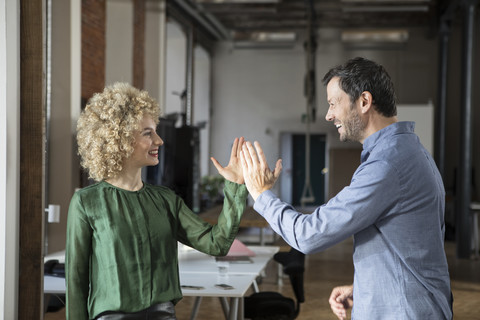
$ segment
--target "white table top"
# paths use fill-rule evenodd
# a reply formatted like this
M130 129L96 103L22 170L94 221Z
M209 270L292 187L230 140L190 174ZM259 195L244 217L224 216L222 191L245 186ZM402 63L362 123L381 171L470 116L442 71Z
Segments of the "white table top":
M182 294L185 296L198 296L221 297L240 297L244 296L246 292L256 278L256 274L232 274L224 276L221 276L216 273L204 274L200 275L193 273L180 273L180 282L181 286L191 286L202 287L198 289L190 289L182 287ZM65 294L66 290L65 282L65 278L46 275L44 277L44 293L49 294ZM227 289L220 287L214 285L224 284L233 287L232 289Z
M184 273L180 272L180 280L181 286L197 286L202 288L200 289L190 289L182 287L182 294L185 296L197 296L220 297L227 297L240 298L244 296L257 276L254 274L230 274L226 276L221 276L214 273L200 275L192 273ZM215 285L223 285L221 284L231 286L231 288L225 288Z
M278 247L249 246L249 248L255 252L256 256L251 257L253 263L244 264L236 263L230 263L227 275L220 275L215 261L215 258L192 249L186 250L179 250L179 259L180 285L201 286L206 290L181 289L185 296L208 296L239 297L243 296L255 279L263 270L268 262L279 249ZM65 293L65 278L44 275L44 293L59 294ZM64 262L64 251L55 253L46 256L45 261L55 259ZM231 285L235 289L228 290L215 288L215 284L223 283Z
M63 250L61 251L56 252L46 255L44 258L44 263L50 260L58 260L60 264L61 263L65 263L65 250Z
M44 277L44 293L49 294L65 294L66 290L65 278L61 277L58 277L46 275Z
M250 274L259 275L265 268L267 264L272 258L275 253L279 251L279 247L275 247L271 246L267 247L263 246L249 246L248 248L255 252L255 256L250 257L252 263L236 262L229 262L228 274ZM186 250L179 250L179 269L181 273L218 273L218 269L215 257L208 255L192 249L188 249Z

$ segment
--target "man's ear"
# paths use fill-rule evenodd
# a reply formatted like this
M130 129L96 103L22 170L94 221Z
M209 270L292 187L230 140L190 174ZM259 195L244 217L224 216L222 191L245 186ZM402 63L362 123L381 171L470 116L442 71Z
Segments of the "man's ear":
M371 109L369 108L373 108L373 98L372 94L368 91L364 91L360 96L361 107L361 111L362 113L366 113Z

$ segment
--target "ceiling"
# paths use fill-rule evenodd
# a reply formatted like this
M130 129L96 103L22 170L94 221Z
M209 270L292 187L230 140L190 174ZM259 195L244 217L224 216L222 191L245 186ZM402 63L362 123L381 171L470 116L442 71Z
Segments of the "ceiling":
M295 34L308 30L309 22L314 26L322 28L364 29L394 29L414 27L425 27L435 30L438 24L438 0L190 0L203 15L213 22L216 28L234 40L244 40L258 33Z

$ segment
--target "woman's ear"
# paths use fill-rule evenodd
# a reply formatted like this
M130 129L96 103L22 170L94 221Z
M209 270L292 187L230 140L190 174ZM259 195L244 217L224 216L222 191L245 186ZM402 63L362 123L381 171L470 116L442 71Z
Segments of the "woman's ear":
M363 91L360 97L361 107L362 113L364 113L368 112L373 105L373 98L372 94L368 91Z

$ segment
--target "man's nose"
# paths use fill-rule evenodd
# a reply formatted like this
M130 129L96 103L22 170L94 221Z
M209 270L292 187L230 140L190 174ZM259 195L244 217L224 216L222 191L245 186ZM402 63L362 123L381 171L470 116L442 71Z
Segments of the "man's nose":
M325 117L326 120L329 121L333 121L335 118L332 111L331 112L331 108L329 108Z

